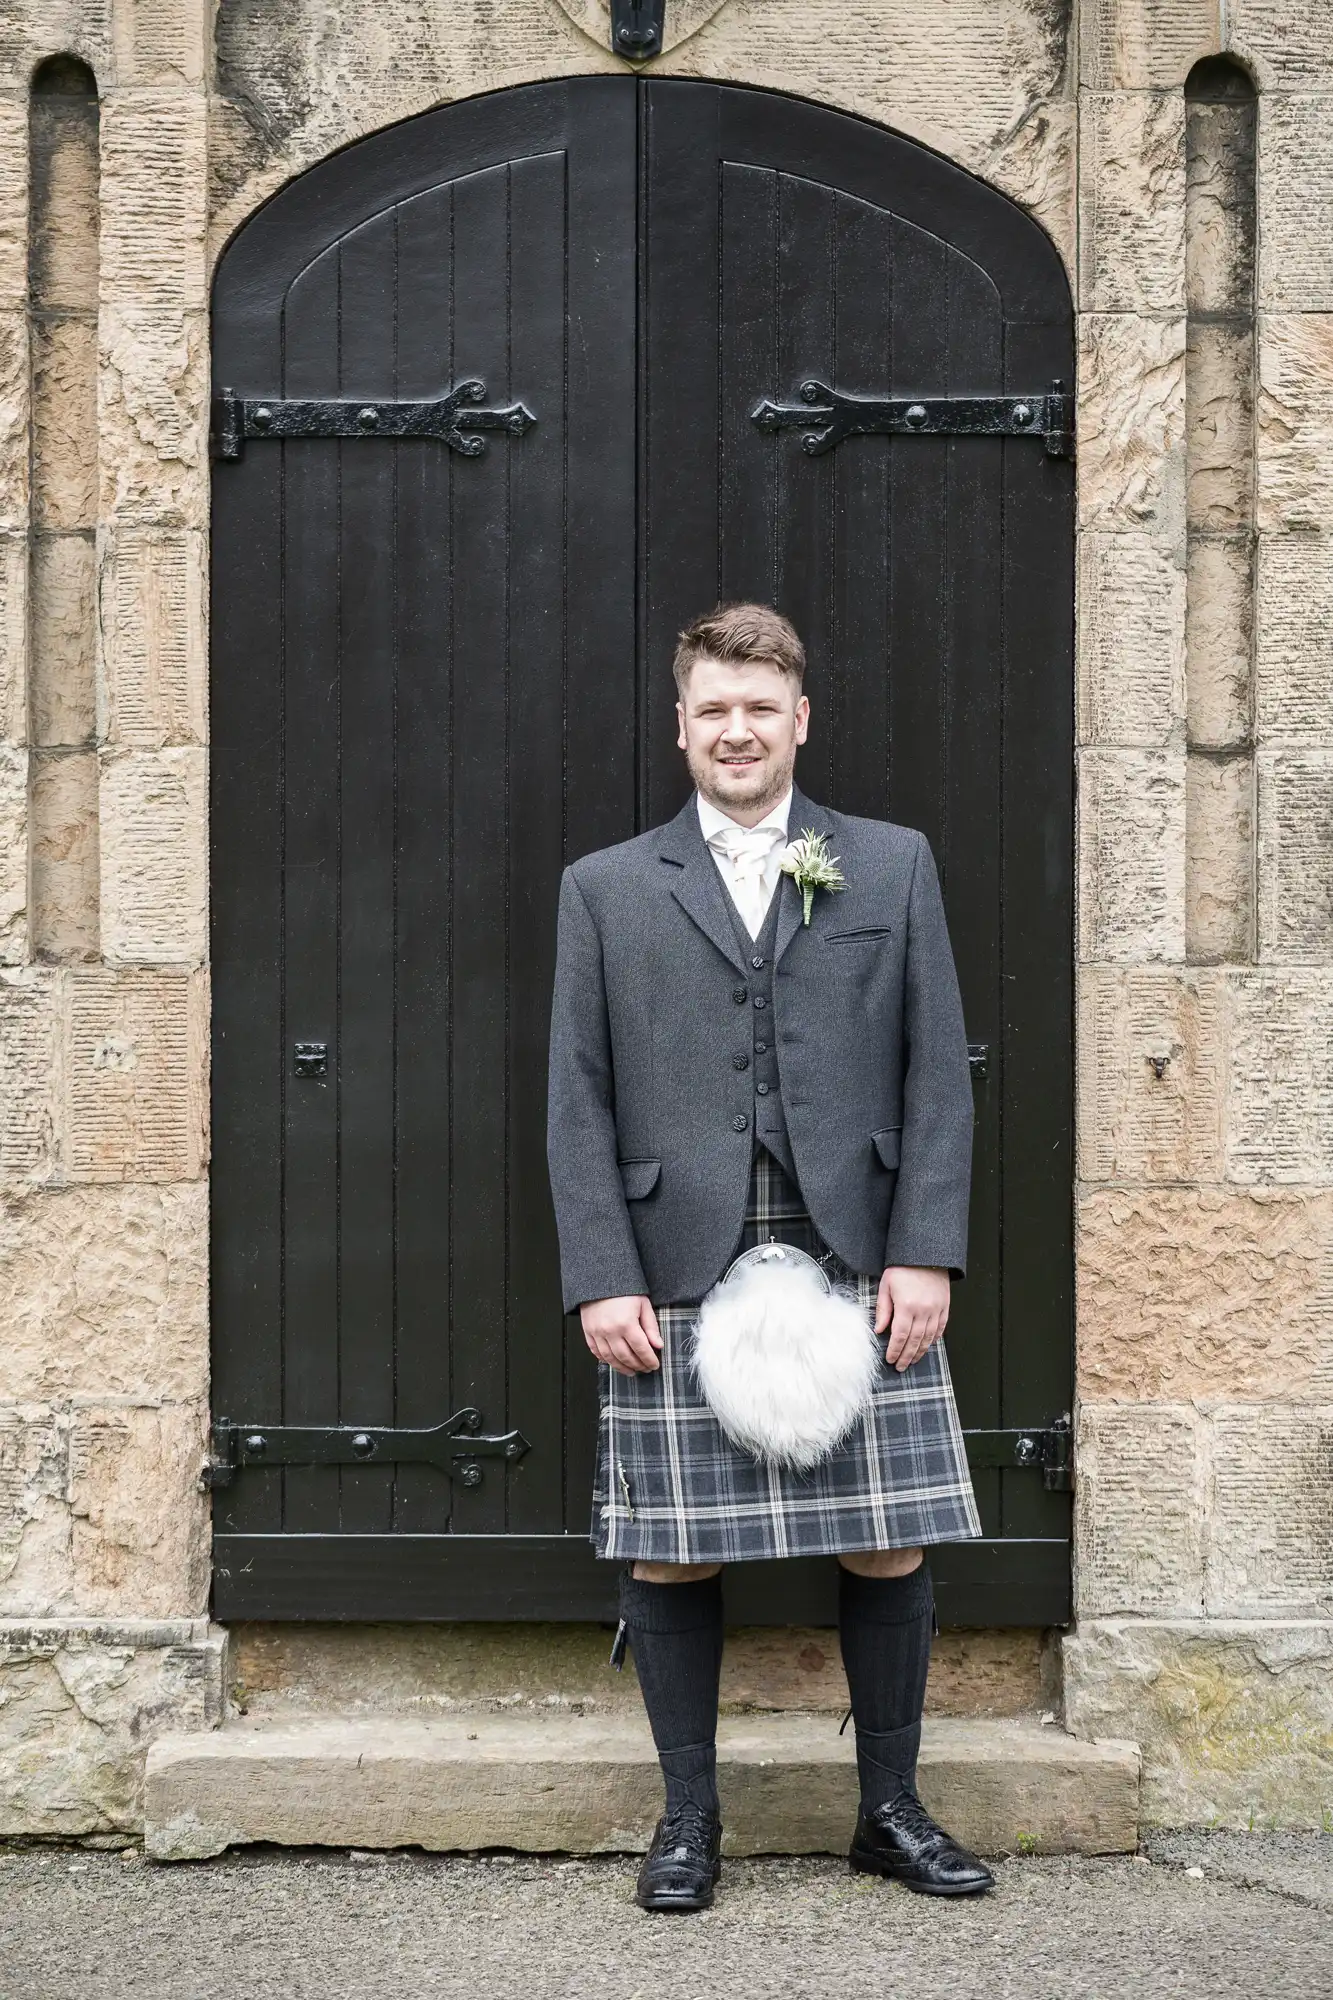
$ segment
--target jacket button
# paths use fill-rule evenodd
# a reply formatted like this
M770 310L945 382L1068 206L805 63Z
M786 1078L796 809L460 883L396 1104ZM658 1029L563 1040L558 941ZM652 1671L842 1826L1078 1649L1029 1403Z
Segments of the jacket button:
M752 968L756 970L762 970L767 962L763 956L753 956L751 960Z
M749 1057L743 1053L735 1053L732 1058L733 1068L739 1071L745 1070L749 1065Z
M756 1085L756 1093L761 1096L768 1094L769 1090L769 1084L761 1082Z
M748 1118L743 1114L737 1114L732 1121L732 1129L739 1133L746 1131L748 1126Z
M744 986L737 986L733 991L732 997L736 1005L744 1005L748 997L748 989Z
M767 1002L763 995L756 995L754 1001L754 1005L756 1009L765 1009Z

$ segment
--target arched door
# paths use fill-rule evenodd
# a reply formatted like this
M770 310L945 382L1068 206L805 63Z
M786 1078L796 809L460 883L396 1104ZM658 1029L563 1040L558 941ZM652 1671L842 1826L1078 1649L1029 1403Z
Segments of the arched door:
M1068 1500L1057 1431L1070 1394L1072 526L1066 397L1072 366L1068 287L1046 236L1006 199L918 146L856 119L764 91L617 76L531 86L435 111L354 146L295 181L246 226L221 261L215 295L213 750L215 1611L224 1617L588 1617L609 1612L614 1579L586 1545L596 1381L575 1322L562 1322L544 1158L544 1051L562 862L667 817L684 794L668 668L675 629L720 596L762 596L789 612L808 640L815 721L801 783L834 806L921 826L939 857L974 1054L977 1124L969 1278L958 1290L949 1344L988 1540L935 1555L941 1615L955 1623L1056 1623L1068 1614ZM827 1566L756 1566L729 1579L736 1617L805 1619L827 1613Z

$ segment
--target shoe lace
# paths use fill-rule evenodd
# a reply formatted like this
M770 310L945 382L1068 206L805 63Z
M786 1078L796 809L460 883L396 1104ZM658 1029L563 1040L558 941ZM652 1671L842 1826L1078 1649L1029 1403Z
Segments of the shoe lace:
M897 1830L914 1840L926 1840L940 1835L940 1829L914 1792L906 1790L888 1804L885 1816Z
M660 1843L661 1850L682 1847L703 1852L707 1847L711 1833L712 1815L692 1800L684 1800L668 1810L663 1816Z

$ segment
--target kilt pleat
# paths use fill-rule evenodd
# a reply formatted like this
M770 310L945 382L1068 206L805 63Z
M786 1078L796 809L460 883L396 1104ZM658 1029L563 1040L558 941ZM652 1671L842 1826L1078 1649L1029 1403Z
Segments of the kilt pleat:
M673 1303L656 1308L664 1346L658 1371L628 1378L601 1366L599 1431L591 1536L599 1557L687 1563L755 1560L976 1539L981 1531L943 1340L902 1373L884 1363L867 1414L830 1455L805 1473L763 1464L728 1440L698 1389L690 1359L690 1338L698 1304ZM757 1150L739 1250L773 1239L794 1244L820 1259L833 1281L852 1284L872 1320L879 1277L851 1274L819 1239L797 1189L773 1157Z

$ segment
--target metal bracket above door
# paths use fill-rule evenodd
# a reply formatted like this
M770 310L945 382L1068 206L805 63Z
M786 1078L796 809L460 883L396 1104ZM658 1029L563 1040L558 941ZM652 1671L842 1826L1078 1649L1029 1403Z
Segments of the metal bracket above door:
M632 61L645 61L661 52L665 26L665 0L611 0L611 23L610 46L615 54Z
M765 398L751 412L752 421L766 433L794 427L803 430L802 449L811 456L830 451L850 437L869 434L1025 437L1040 438L1049 457L1073 458L1073 399L1060 379L1053 382L1049 391L1040 395L878 399L848 395L812 378L801 383L798 404L780 404Z
M467 1406L433 1429L404 1429L377 1427L244 1425L220 1417L211 1428L213 1459L203 1468L202 1483L209 1490L230 1485L238 1469L320 1465L431 1464L467 1487L479 1486L484 1475L479 1460L488 1456L515 1462L530 1449L529 1441L517 1430L500 1435L483 1434L481 1411Z
M246 438L270 439L410 437L435 438L462 455L476 457L485 451L484 432L497 431L513 437L522 436L537 420L522 402L495 408L483 407L487 392L483 381L471 379L458 383L445 397L433 400L388 400L242 398L226 387L212 400L210 441L213 458L226 461L241 458Z

